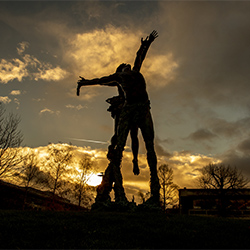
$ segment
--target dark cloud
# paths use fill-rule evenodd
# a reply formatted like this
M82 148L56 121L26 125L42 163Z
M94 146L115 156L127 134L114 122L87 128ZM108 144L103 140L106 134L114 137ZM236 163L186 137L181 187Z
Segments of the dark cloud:
M243 136L249 129L246 125L248 122L246 117L249 115L248 102L248 94L250 86L248 82L250 75L248 68L250 61L249 55L250 51L249 43L250 37L248 30L250 23L250 3L222 2L188 2L168 3L162 2L162 12L166 12L162 20L162 28L166 23L168 28L161 38L165 43L161 43L159 50L163 53L167 51L171 51L174 59L178 64L176 71L175 78L171 83L156 93L166 97L161 108L166 111L160 113L161 116L165 114L167 122L172 121L176 124L168 124L179 128L179 136L185 138L184 132L193 131L189 128L199 127L208 129L194 132L188 139L193 140L213 140L214 144L214 150L206 150L206 152L215 152L215 150L220 150L229 149L231 139ZM195 145L188 145L188 140L184 141L182 147L188 149L195 148ZM174 148L177 144L171 145L169 143L168 147ZM178 116L179 121L173 119ZM197 147L198 152L202 152Z
M156 137L155 140L155 150L157 154L157 155L162 156L169 157L171 156L171 152L170 154L166 149L165 150L161 144L161 140L160 139Z
M136 1L79 1L71 4L70 10L72 11L73 19L75 22L78 30L83 29L88 31L94 29L101 29L108 24L113 25L120 28L132 30L138 30L142 29L151 30L152 28L152 19L156 19L159 6L158 1L142 1L144 2ZM145 26L145 22L149 23Z
M193 95L185 100L190 101L190 98L205 98L210 100L210 106L225 104L230 105L236 102L244 103L248 99L246 94L249 90L250 86L248 82L250 75L248 68L250 61L250 45L249 47L250 35L247 30L250 24L250 3L226 2L186 2L179 4L165 5L167 12L167 19L170 23L171 31L171 39L168 39L167 45L170 47L176 60L180 62L178 78L175 80L181 82L182 88L179 90Z
M250 152L250 140L249 138L245 140L240 143L237 148L244 153L249 154Z
M222 161L224 163L237 168L250 180L250 139L248 138L246 139L244 139L234 147L233 146L227 151L221 154L219 157Z
M242 129L244 130L246 128L242 128L242 122L244 126L244 124L245 122L241 120L235 122L231 122L224 120L226 119L215 118L210 120L210 125L213 132L219 135L227 137L240 136L242 133Z
M118 62L126 60L133 62L141 37L147 35L154 29L158 30L159 36L151 46L141 70L147 81L147 87L151 101L155 128L155 147L159 161L170 163L174 166L179 182L186 185L198 172L199 167L210 162L212 158L194 157L196 153L208 156L221 154L219 158L236 165L248 173L249 154L250 114L249 96L250 35L250 2L244 1L124 1L95 1L35 2L31 1L16 3L18 2L0 2L0 30L3 35L0 42L2 58L8 61L17 54L16 45L26 40L30 45L27 53L42 62L47 62L56 67L57 65L69 72L70 76L52 84L40 79L35 82L25 76L21 84L15 79L9 84L2 85L2 96L7 96L14 88L26 92L25 98L20 95L20 114L22 118L21 128L25 135L25 144L34 146L45 145L49 141L56 142L65 138L86 138L91 140L106 141L111 138L113 131L113 121L107 111L106 99L116 94L116 90L99 87L83 89L79 98L75 94L75 87L79 75L83 74L97 77L113 72ZM124 158L128 165L127 178L131 179L133 175L132 171L131 152L126 152L129 156ZM146 152L144 142L140 135L140 152L145 158ZM140 159L142 172L147 168L146 160ZM87 145L98 150L98 145L78 143L80 145ZM74 54L80 57L78 61L71 57ZM38 115L41 110L50 116ZM41 102L30 102L34 99L41 100ZM89 109L82 109L86 104ZM9 106L15 102L9 102Z
M217 137L216 135L209 130L207 129L198 129L198 130L190 134L186 139L190 139L196 141L201 141L206 140L210 141L216 137Z
M224 153L222 157L221 158L223 163L230 166L235 167L241 171L243 175L247 177L250 181L250 158L249 154L239 154L236 150L232 149Z

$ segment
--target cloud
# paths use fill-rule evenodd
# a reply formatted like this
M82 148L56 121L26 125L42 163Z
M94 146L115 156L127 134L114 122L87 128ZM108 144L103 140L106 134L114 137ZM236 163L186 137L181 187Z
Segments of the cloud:
M27 68L27 63L20 60L16 58L15 58L8 61L4 59L3 58L0 62L0 81L5 84L12 80L17 79L18 81L22 81L23 78L28 76L29 74Z
M71 49L69 52L69 56L73 58L75 63L77 66L77 73L82 72L83 77L89 78L100 77L109 74L114 73L116 69L121 63L126 62L133 62L136 51L136 44L138 47L138 42L140 42L137 35L129 33L130 31L125 29L123 30L116 28L112 26L108 26L103 29L97 29L87 33L77 34L71 41Z
M241 135L244 122L241 118L239 121L233 122L225 121L227 120L219 118L215 117L217 118L211 118L208 122L212 131L217 134L223 136L228 137L237 136Z
M14 102L17 104L17 108L15 109L19 109L20 103L19 99L15 98L14 97Z
M159 11L159 37L155 42L161 44L157 48L157 52L161 51L165 54L171 54L173 58L172 61L176 62L178 66L174 71L174 78L171 85L167 85L153 96L156 100L160 99L161 109L168 113L170 117L177 114L185 125L181 126L178 124L182 131L194 131L193 127L204 128L190 135L189 139L194 140L223 140L224 145L229 147L231 139L249 133L249 129L243 119L249 118L249 95L250 87L248 79L250 78L250 72L247 66L250 64L250 47L248 46L250 37L248 30L250 23L249 15L250 11L250 6L249 2L218 2L210 1L197 2L183 1L179 3L162 1ZM163 84L159 80L159 84Z
M71 48L67 55L72 58L76 67L77 73L82 72L84 78L93 78L100 77L114 73L117 67L124 62L133 65L136 55L136 53L140 46L140 37L144 36L144 40L147 34L143 34L139 31L134 32L125 28L123 29L109 25L102 29L98 29L85 33L77 34L71 41ZM156 84L158 87L166 85L169 81L173 80L175 71L178 66L177 62L175 62L172 53L155 55L148 58L143 65L146 78L147 77L160 77L165 79L159 85L159 81L152 81L152 84Z
M106 88L102 89L102 92L99 88L99 86L83 86L80 90L80 96L76 97L78 98L82 101L84 101L91 102L95 97L99 96L103 93L109 89ZM75 98L76 96L76 88L72 88L69 92L68 96ZM108 90L111 91L111 89ZM113 89L115 89L114 87Z
M158 157L158 167L162 164L168 164L173 169L174 177L174 182L180 186L180 188L186 187L189 188L196 188L196 180L200 173L200 168L210 163L217 163L219 159L217 159L199 154L194 155L185 151L181 152L174 152L172 156L166 161L166 159L162 157ZM145 193L150 190L150 172L147 163L146 154L139 154L139 160L140 174L137 176L134 175L132 169L132 161L131 152L125 152L122 161L122 167L123 183L127 197L131 199L134 194L136 199L139 189ZM70 145L74 156L74 162L69 166L73 169L77 167L77 164L84 154L90 155L94 163L94 172L97 173L104 172L109 162L106 157L106 150L94 150L88 147L79 147ZM38 155L39 162L40 160L39 166L42 171L46 171L46 164L44 164L44 160L48 155L47 149L51 146L61 149L69 147L69 144L65 143L60 143L56 144L52 144L42 147L32 148L26 147L22 149L26 153L31 151ZM73 177L69 176L68 180L73 182Z
M221 156L223 160L244 165L246 170L249 165L248 148L247 140L250 134L249 117L249 95L250 87L249 83L250 75L249 67L250 61L249 33L250 21L249 15L250 11L249 2L182 1L174 2L167 1L151 2L152 8L148 8L150 2L98 2L78 2L68 11L62 11L61 7L54 5L52 9L47 6L38 11L40 15L25 16L12 14L10 11L3 13L9 21L8 23L22 34L28 35L32 33L32 41L39 37L36 44L37 50L52 51L68 65L67 72L72 72L76 79L79 74L87 78L92 78L112 74L118 65L124 61L133 64L136 52L140 45L140 38L146 36L153 26L159 31L159 36L151 46L142 67L141 71L145 76L148 86L154 86L149 91L155 123L156 135L161 139L171 137L173 143L163 144L163 141L156 141L155 146L160 162L169 162L175 167L176 179L181 185L189 180L191 175L197 174L194 169L210 160L198 158L196 167L192 161L194 151L210 155L230 149L227 156ZM47 64L38 56L34 56L27 51L30 45L25 41L18 45L16 56L9 60L5 56L0 62L0 80L6 83L14 79L21 81L25 78L51 80L63 79L63 68L53 64ZM106 106L94 106L97 115L80 118L78 124L84 124L87 133L90 137L100 127L93 127L100 123L101 112L105 112ZM103 98L99 99L103 102L109 93L93 87L81 89L80 100L91 100L100 92ZM184 153L166 153L182 149L189 150L189 156L186 151L186 161L177 160L177 155L184 159ZM58 107L41 110L41 114L55 115ZM69 131L65 123L58 124L64 134ZM214 151L205 149L200 146L210 142ZM66 107L70 110L82 110L81 106L74 105ZM107 114L101 121L111 128L111 121L106 119ZM148 168L145 159L140 156L141 166ZM65 103L55 103L63 107L72 101L63 99ZM99 140L105 140L110 135L103 133ZM76 131L76 123L72 121L72 130ZM127 157L128 165L131 169L131 159ZM76 96L73 87L72 96ZM96 104L100 105L99 101L96 97ZM189 138L184 141L180 138ZM154 87L159 85L160 89Z
M230 166L235 167L240 171L242 172L242 174L250 180L250 167L249 169L250 163L249 149L248 146L246 144L250 142L244 142L245 145L239 145L239 147L229 149L229 150L223 153L220 157L223 163Z
M34 76L34 80L38 81L40 79L47 81L58 81L63 79L69 74L64 70L62 69L58 66L54 68L49 64L44 64L42 68L40 69L38 68L39 73L34 73L33 76Z
M153 85L159 88L160 87L161 88L170 83L174 81L176 76L177 70L179 66L177 62L175 61L172 53L168 53L170 54L160 55L155 55L151 57L147 58L149 59L145 61L145 70L144 68L145 73L144 74L147 79L154 79L152 82Z
M43 98L32 98L32 100L38 102L45 101L45 99Z
M246 154L249 154L250 152L250 139L248 139L250 138L246 139L240 143L238 144L237 148L242 152Z
M249 44L250 35L247 31L250 24L249 14L250 10L249 2L216 2L212 1L196 2L185 1L176 3L169 3L162 1L159 15L161 16L160 25L167 25L168 29L161 38L166 43L162 45L162 50L170 50L179 66L176 81L181 82L182 86L181 91L190 91L193 98L202 97L217 103L232 104L241 96L240 102L246 101L247 94L250 89L247 79L250 77L250 73L247 66L250 62L249 56L247 56L250 52ZM222 11L225 14L221 15Z
M220 147L222 146L222 143L226 144L227 148L225 149L228 150L232 147L232 145L239 143L237 151L238 150L243 150L243 147L245 147L247 143L247 139L249 135L250 131L249 123L250 121L250 116L245 116L247 117L242 118L232 121L227 121L224 119L219 118L215 117L210 117L207 121L207 125L209 129L212 134L211 136L211 140L213 139L217 139L216 145ZM213 134L218 136L213 136Z
M84 108L88 108L87 107L86 105L82 106L81 104L77 105L73 105L69 104L64 106L66 106L66 108L80 110Z
M12 90L10 94L10 95L14 95L14 96L22 94L21 93L21 91L19 90Z
M54 111L47 108L45 108L41 110L39 114L41 115L46 114L52 114L59 115L60 113L60 111Z
M155 144L155 150L157 154L157 155L162 156L171 157L171 154L164 149L161 145L161 143L167 141L165 140L161 141L158 137L156 137L154 142Z
M11 102L11 99L7 96L0 96L0 102L4 102L2 103L6 104Z
M187 151L183 151L179 152L175 151L173 154L169 159L164 158L164 160L160 164L164 163L169 165L173 169L174 173L174 179L177 184L181 187L184 187L197 188L196 178L200 175L200 169L210 163L219 163L220 159L212 157L213 156L208 156L201 154L193 154Z
M2 59L0 62L0 82L5 83L5 84L16 79L20 82L26 77L30 77L32 79L37 80L41 79L47 81L58 81L64 79L68 75L67 71L58 66L54 67L49 63L41 62L35 57L29 54L24 54L25 50L29 47L29 42L24 42L20 43L18 48L17 46L17 51L21 59L15 58L8 60Z
M17 48L17 53L20 55L22 55L24 51L28 48L30 44L28 42L24 41L18 44L20 46L18 47Z
M216 137L218 137L209 130L207 129L198 129L198 130L190 134L186 139L190 139L196 141L198 141L209 140L209 141Z

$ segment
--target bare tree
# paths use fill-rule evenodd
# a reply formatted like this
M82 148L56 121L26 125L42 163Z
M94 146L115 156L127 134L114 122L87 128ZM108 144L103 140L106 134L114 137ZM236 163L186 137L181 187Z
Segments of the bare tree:
M62 188L63 184L66 183L63 179L66 175L72 169L68 168L68 167L72 160L73 155L72 151L72 147L69 145L63 146L65 145L60 145L50 144L48 148L48 151L49 155L47 158L47 163L49 170L48 172L49 176L49 184L52 191L53 196L53 200L54 202L55 194L58 190L59 192L59 188Z
M178 185L174 184L173 179L173 169L168 166L169 165L164 164L159 167L158 172L159 179L161 188L160 191L161 199L163 203L163 205L164 211L168 205L174 205L178 200L178 189L179 189Z
M91 156L87 154L85 154L80 161L78 165L78 171L77 176L75 179L75 196L77 200L79 208L83 202L85 206L87 206L91 199L90 194L91 189L87 183L93 172L93 161L91 160Z
M25 156L21 169L19 177L20 177L25 188L25 193L24 197L23 208L24 208L27 198L27 195L29 187L33 185L31 184L37 184L39 181L39 176L38 178L40 171L38 165L38 160L36 156L32 151Z
M236 167L231 167L230 165L226 166L223 164L218 165L216 164L209 164L201 169L201 176L197 178L198 184L201 188L210 189L241 189L246 187L246 186L249 182Z
M234 189L240 191L240 189L245 188L249 182L236 167L231 167L230 165L226 166L223 164L218 165L216 164L209 164L201 169L201 176L197 179L199 187L206 189L219 189L218 196L218 207L219 211L222 216L226 215L228 209L230 209L230 190ZM234 192L235 196L239 192Z
M6 115L6 110L4 108L2 103L0 103L0 178L9 177L15 169L15 168L22 160L21 153L19 148L23 140L23 137L20 131L19 129L18 131L18 126L20 122L20 117L11 113L7 114Z

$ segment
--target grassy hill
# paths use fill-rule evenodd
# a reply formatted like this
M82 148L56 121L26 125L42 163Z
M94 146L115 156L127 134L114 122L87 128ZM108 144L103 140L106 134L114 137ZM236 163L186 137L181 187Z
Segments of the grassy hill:
M100 212L72 211L78 208L70 203L66 200L56 196L54 207L51 207L51 192L44 192L34 189L29 189L27 203L34 206L27 210L21 211L23 203L24 188L0 181L0 249L249 249L250 243L250 220L246 220L233 218L187 216L176 214L166 214L163 212L144 212L137 210L133 212Z
M250 243L250 221L248 220L211 217L198 217L175 215L167 215L163 213L148 213L136 212L132 213L90 212L75 212L37 211L6 211L0 210L0 223L1 231L0 236L1 248L6 249L191 249L249 249Z
M79 207L73 204L68 200L63 198L56 195L53 203L52 200L53 196L51 192L38 190L33 188L28 188L26 203L24 208L31 210L79 210ZM25 188L9 183L0 180L0 209L13 209L18 210L23 208L25 193Z

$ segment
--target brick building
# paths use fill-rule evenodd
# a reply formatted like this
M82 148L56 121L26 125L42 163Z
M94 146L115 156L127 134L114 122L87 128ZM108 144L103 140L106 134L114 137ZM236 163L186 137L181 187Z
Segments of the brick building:
M181 214L186 214L193 215L191 214L210 215L224 214L228 215L250 216L250 189L230 189L226 190L210 189L188 189L184 188L179 190L179 205Z

